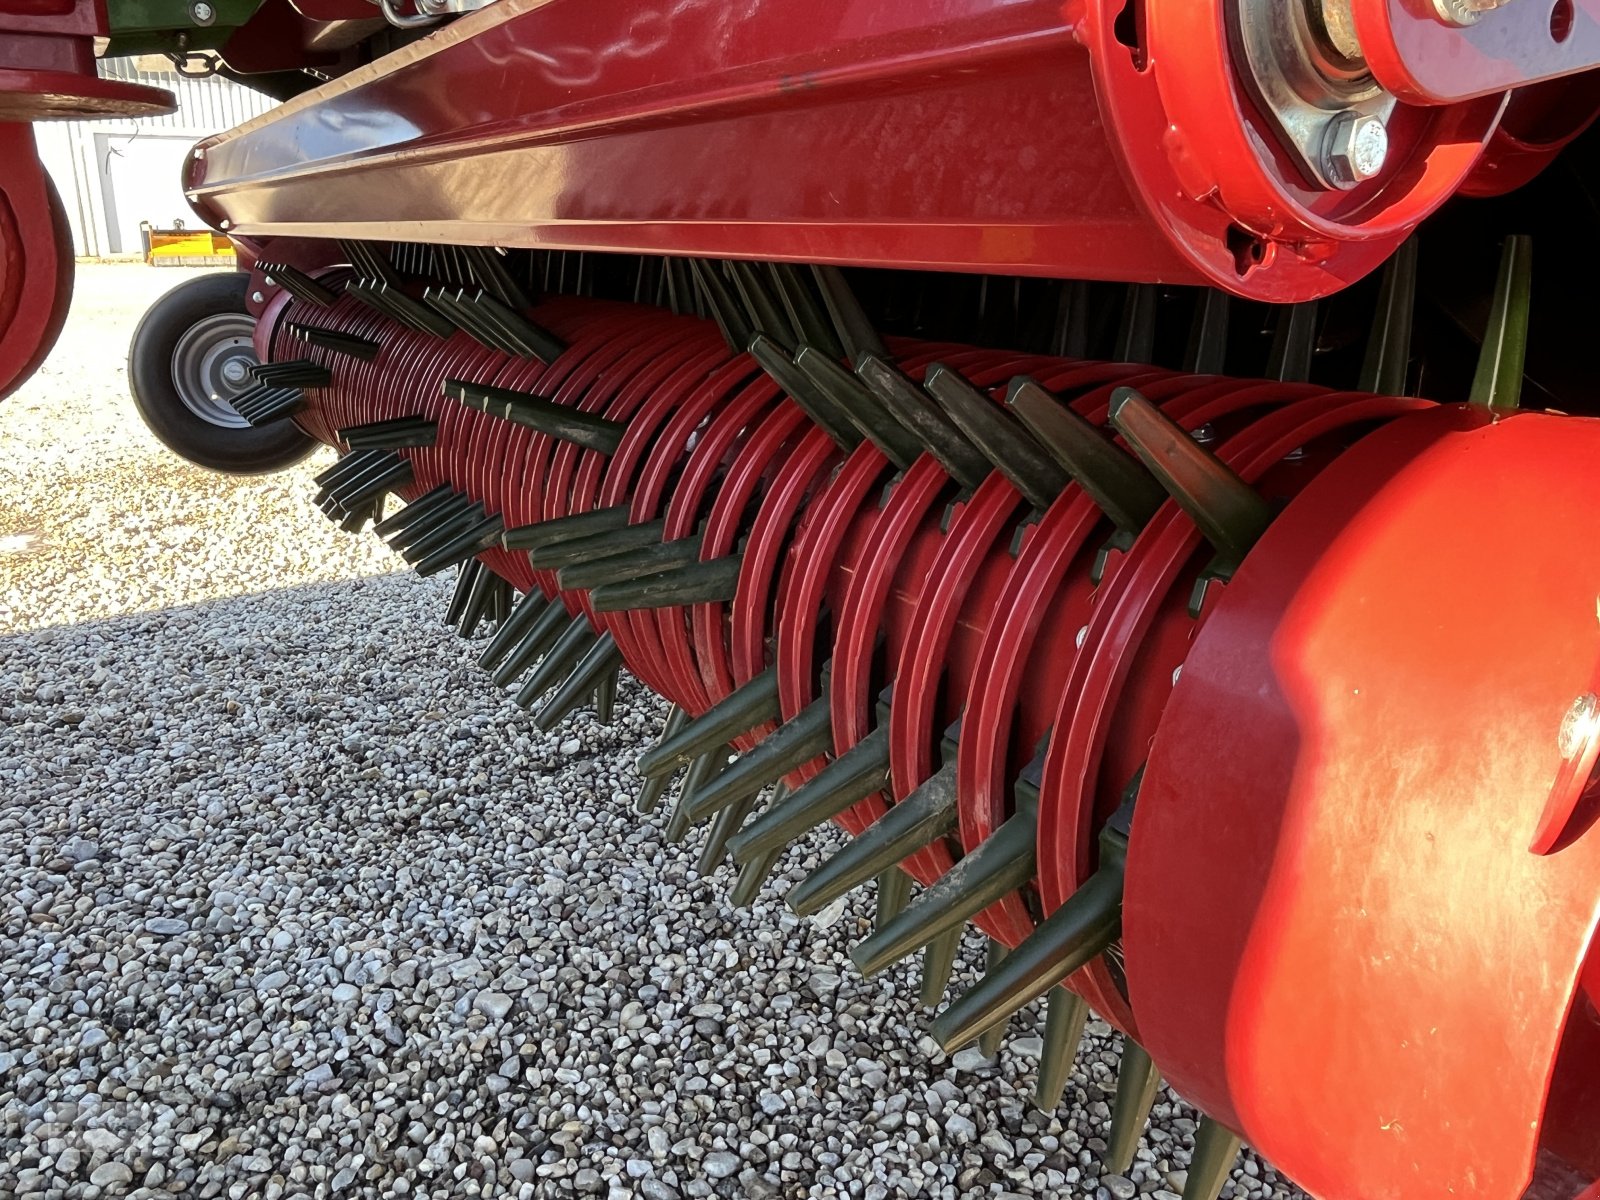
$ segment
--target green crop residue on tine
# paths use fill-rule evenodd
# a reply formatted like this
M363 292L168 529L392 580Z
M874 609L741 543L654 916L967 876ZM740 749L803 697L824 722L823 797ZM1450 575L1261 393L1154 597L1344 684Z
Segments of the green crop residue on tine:
M1110 419L1134 452L1218 551L1213 568L1225 576L1235 570L1273 520L1273 508L1231 469L1135 390L1121 387L1112 395Z
M824 698L813 702L739 758L694 797L688 815L691 824L695 824L777 782L785 775L823 753L833 743L828 700Z
M1004 407L995 403L956 372L938 363L927 369L925 388L939 403L953 424L983 453L992 468L1000 471L1036 511L1048 508L1070 482L1070 477Z
M1131 1168L1139 1140L1146 1126L1161 1083L1159 1071L1148 1053L1132 1038L1124 1036L1122 1056L1113 1106L1110 1132L1107 1140L1106 1161L1108 1169L1115 1174L1125 1174Z
M1532 273L1532 239L1524 234L1507 238L1503 246L1491 309L1470 394L1470 403L1496 414L1507 414L1518 410L1523 383L1531 303Z
M1059 1105L1081 1044L1089 1012L1088 1003L1076 993L1063 987L1058 987L1049 994L1041 1062L1034 1093L1034 1105L1045 1112L1053 1112Z

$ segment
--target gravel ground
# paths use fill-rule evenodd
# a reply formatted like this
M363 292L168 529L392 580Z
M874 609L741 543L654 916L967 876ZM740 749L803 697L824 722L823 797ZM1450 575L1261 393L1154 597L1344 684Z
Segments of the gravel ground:
M47 369L0 411L0 1196L743 1196L1171 1196L1181 1187L1195 1113L1164 1095L1130 1178L1099 1176L1118 1040L1094 1021L1060 1112L1045 1116L1028 1106L1039 1021L1019 1021L997 1064L969 1050L946 1061L928 1038L910 970L862 981L845 952L870 926L870 895L812 921L793 918L781 893L819 860L826 838L793 853L752 910L728 906L729 871L698 877L693 846L666 845L659 820L632 816L633 760L659 731L663 705L630 682L610 728L584 712L545 736L488 684L440 620L449 583L406 576L373 538L339 534L308 503L321 456L282 476L237 482L181 465L144 432L125 397L123 350L143 308L189 272L82 267L72 320ZM1224 1195L1295 1196L1269 1168L1246 1155Z

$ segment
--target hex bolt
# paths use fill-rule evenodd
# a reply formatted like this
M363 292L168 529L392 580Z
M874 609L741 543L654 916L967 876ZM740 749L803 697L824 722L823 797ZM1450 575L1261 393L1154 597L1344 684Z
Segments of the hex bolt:
M1332 186L1342 189L1350 189L1377 176L1383 170L1388 154L1389 144L1386 126L1380 117L1345 110L1336 115L1328 125L1323 156L1323 172Z

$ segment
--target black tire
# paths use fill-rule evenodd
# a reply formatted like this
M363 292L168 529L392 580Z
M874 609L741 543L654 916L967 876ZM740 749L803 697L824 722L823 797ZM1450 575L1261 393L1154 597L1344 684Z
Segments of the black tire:
M190 462L218 472L245 475L280 471L303 459L319 444L287 419L261 428L235 427L208 419L183 399L178 378L178 349L186 334L209 319L226 315L250 317L245 301L250 277L243 272L210 274L187 281L163 296L140 320L129 349L128 374L135 406L146 425L164 445Z

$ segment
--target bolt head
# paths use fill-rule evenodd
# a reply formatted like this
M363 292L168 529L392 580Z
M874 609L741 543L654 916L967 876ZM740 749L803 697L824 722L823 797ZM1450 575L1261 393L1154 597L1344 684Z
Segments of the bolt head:
M195 0L190 9L192 19L199 25L209 25L215 20L216 14L213 5L205 0Z
M258 304L263 302L265 298L263 293L258 290L252 292L251 301Z
M1323 168L1331 183L1340 188L1352 188L1377 176L1384 169L1389 149L1389 140L1384 122L1379 117L1351 112L1341 112L1329 124Z

